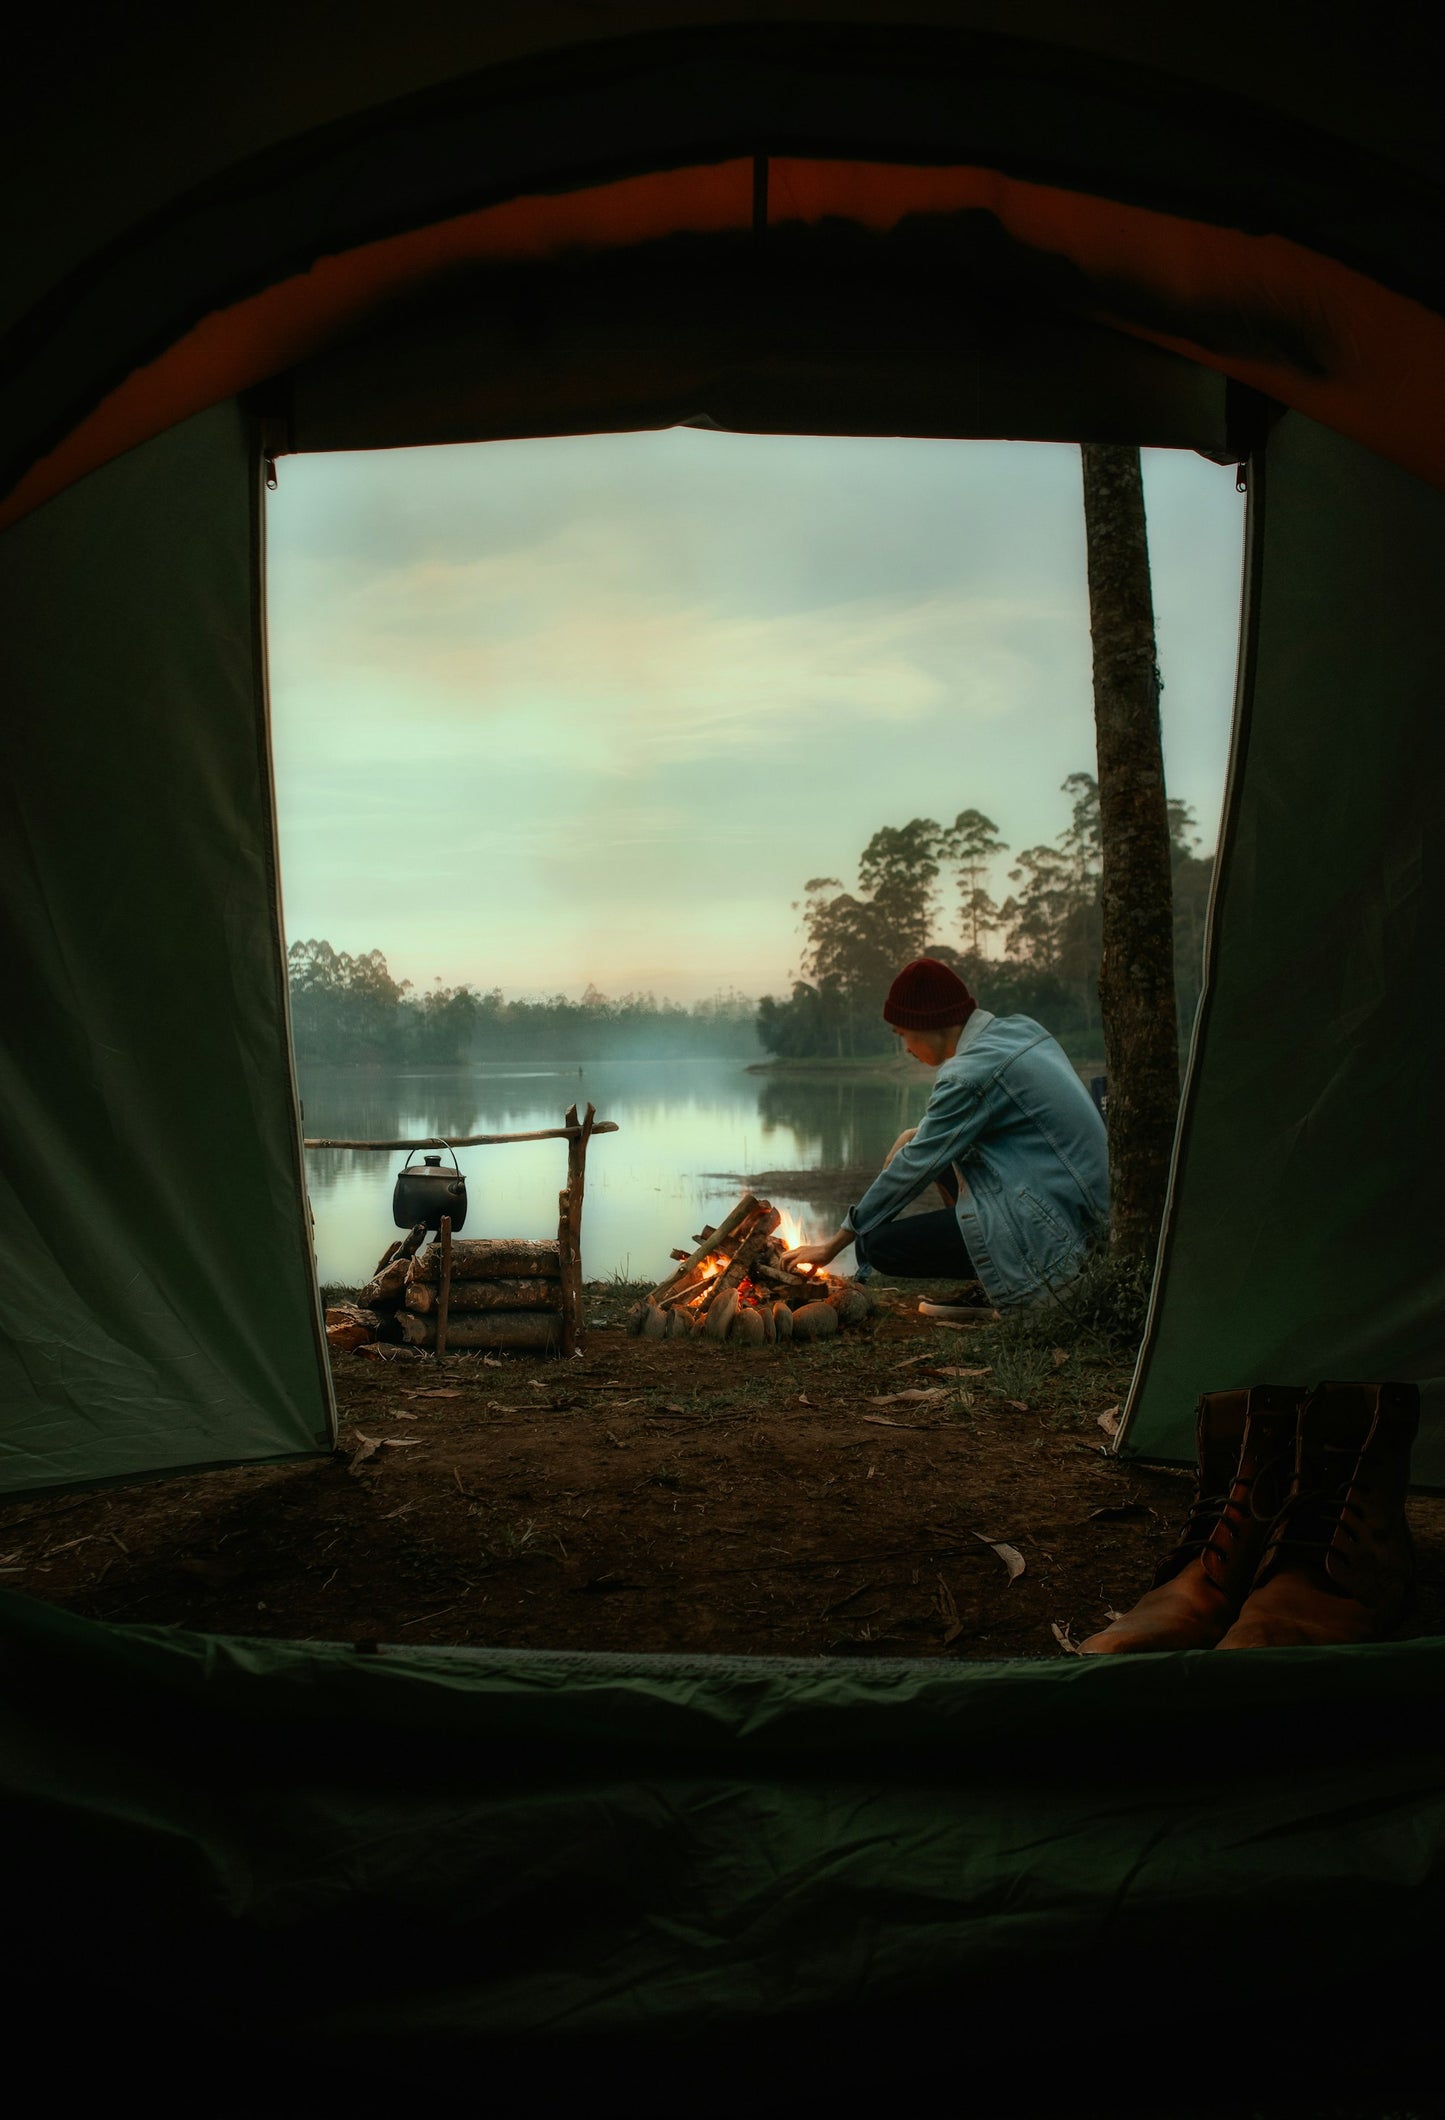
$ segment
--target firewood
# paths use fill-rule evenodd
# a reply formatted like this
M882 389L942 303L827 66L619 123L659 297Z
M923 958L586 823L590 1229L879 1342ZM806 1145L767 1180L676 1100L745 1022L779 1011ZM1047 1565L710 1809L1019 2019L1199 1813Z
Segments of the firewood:
M359 1292L359 1300L364 1306L376 1308L394 1308L405 1298L411 1265L410 1259L397 1256L385 1265Z
M368 1327L373 1336L380 1328L383 1320L375 1310L349 1301L344 1301L327 1307L325 1311L325 1322L327 1326L349 1323L361 1323Z
M448 1317L448 1348L521 1349L548 1351L560 1347L562 1328L560 1311L543 1311L465 1313ZM431 1349L435 1343L435 1318L406 1311L398 1313L403 1339L410 1345Z
M762 1250L764 1244L781 1219L780 1212L761 1202L758 1213L740 1234L729 1264L718 1278L716 1285L718 1295L739 1285Z
M531 1279L509 1279L457 1281L454 1277L451 1290L451 1313L497 1310L534 1310L556 1309L558 1305L558 1283L553 1280ZM438 1307L438 1290L428 1284L412 1282L406 1289L405 1302L408 1310L421 1315L432 1315Z
M325 1329L328 1346L335 1351L344 1352L375 1341L380 1335L383 1319L374 1311L348 1302L327 1307L325 1314Z
M671 1274L650 1293L650 1299L656 1301L682 1282L692 1267L699 1265L713 1252L722 1248L727 1238L753 1216L761 1204L752 1194L745 1194L720 1225L699 1242L698 1248Z
M358 1324L349 1322L330 1325L325 1328L328 1347L336 1352L353 1351L361 1346L373 1344L377 1336Z
M505 1278L542 1278L558 1281L562 1268L556 1239L517 1239L479 1238L454 1240L452 1247L452 1282ZM440 1277L440 1244L434 1242L413 1259L410 1283L438 1284Z

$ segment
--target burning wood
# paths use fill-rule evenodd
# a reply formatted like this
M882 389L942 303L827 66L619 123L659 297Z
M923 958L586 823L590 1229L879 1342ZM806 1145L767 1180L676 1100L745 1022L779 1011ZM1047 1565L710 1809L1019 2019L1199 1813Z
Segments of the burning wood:
M716 1228L704 1227L690 1253L674 1252L679 1265L628 1316L629 1333L669 1338L688 1333L754 1344L794 1339L810 1340L831 1336L844 1324L862 1323L874 1309L870 1296L856 1284L813 1267L792 1267L785 1255L798 1236L782 1231L784 1216L767 1202L747 1193Z

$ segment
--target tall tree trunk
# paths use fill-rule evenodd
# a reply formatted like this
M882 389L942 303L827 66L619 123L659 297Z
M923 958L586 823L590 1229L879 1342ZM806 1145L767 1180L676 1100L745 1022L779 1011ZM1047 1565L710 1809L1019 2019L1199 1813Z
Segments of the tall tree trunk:
M1120 1255L1152 1255L1162 1222L1179 1096L1178 1040L1174 986L1170 841L1161 745L1157 659L1139 450L1121 445L1085 443L1082 452L1102 850L1102 937L1099 993L1108 1077L1111 1190L1111 1250Z

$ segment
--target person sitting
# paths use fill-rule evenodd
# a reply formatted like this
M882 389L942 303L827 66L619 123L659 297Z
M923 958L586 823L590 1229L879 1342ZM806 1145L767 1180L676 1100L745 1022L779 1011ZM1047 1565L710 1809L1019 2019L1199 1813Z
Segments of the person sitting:
M909 1054L938 1073L920 1124L896 1143L888 1162L831 1239L794 1248L791 1263L827 1266L851 1243L860 1268L908 1278L977 1280L992 1307L1015 1308L1052 1297L1073 1280L1107 1227L1108 1187L1105 1127L1091 1096L1054 1037L1026 1015L997 1016L979 1006L963 980L941 961L923 956L904 967L891 984L882 1012ZM932 1183L952 1205L900 1219L902 1210Z

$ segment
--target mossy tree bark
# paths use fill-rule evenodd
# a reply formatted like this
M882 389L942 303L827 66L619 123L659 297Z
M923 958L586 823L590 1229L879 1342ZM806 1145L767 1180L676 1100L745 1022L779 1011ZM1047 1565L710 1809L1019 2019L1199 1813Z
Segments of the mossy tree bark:
M1179 1097L1178 1036L1174 987L1170 840L1160 732L1158 670L1140 457L1136 447L1083 443L1082 458L1102 847L1102 952L1099 989L1109 1091L1111 1250L1121 1256L1152 1255L1162 1223Z

